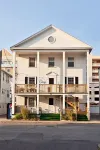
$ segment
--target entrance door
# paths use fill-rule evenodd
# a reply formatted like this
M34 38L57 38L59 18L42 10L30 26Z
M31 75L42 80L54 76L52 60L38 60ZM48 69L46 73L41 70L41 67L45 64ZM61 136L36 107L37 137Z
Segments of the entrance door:
M49 92L52 92L50 93L55 92L55 86L53 85L54 83L54 78L49 78L49 85L50 83L49 88Z
M49 78L49 84L54 84L54 78Z
M49 98L49 113L54 113L54 109L55 111L54 106L54 98Z

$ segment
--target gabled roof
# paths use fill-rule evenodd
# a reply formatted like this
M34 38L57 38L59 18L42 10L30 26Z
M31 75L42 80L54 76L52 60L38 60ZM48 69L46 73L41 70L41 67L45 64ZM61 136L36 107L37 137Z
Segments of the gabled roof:
M14 47L18 46L23 43L31 39L32 38L36 37L37 36L43 32L51 28L52 28L52 24L48 26L38 32L34 34L33 34L20 42L10 47L11 50L13 47Z
M54 29L58 31L59 30L62 34L63 32L65 38L65 35L67 40L69 36L71 40L74 41L74 45L77 47L74 48L81 48L81 45L80 47L78 44L79 41L81 43L79 44L82 45L82 50L83 49L89 49L91 52L92 48L92 47L85 43L81 41L67 33L66 33L63 31L59 29L52 25L50 25L40 31L34 34L27 38L16 44L9 48L12 50L15 48L16 50L16 48L20 48L20 44L21 45L29 41L30 40L31 40L36 37L45 32L53 28ZM71 47L70 45L70 47L66 46L63 48L73 49L74 46ZM38 46L39 45L35 46L36 49L36 46L38 50ZM31 49L33 47L34 49L34 44L31 48L30 46ZM75 41L77 44L76 45L75 45ZM40 48L43 46L39 46ZM24 47L24 48L28 49L25 47ZM44 48L45 50L45 45ZM59 45L58 47L60 47Z

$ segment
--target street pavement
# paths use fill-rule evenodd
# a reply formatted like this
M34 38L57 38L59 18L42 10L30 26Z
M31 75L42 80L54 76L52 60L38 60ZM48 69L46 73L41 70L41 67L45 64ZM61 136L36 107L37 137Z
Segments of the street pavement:
M59 125L61 124L55 125L37 125L39 126L35 125L11 125L12 124L7 125L2 123L0 126L0 150L44 150L96 150L98 149L97 146L100 142L100 124L65 124Z

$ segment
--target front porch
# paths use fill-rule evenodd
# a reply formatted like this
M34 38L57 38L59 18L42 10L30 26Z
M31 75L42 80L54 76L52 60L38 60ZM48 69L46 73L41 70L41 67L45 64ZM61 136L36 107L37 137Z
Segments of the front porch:
M16 100L15 113L19 113L21 109L22 106L23 108L23 106L27 108L31 113L37 114L37 109L40 115L42 112L42 114L57 113L55 114L61 113L68 112L66 111L72 110L74 114L75 113L86 114L86 116L88 112L87 111L87 96L83 96L84 100L83 101L82 96L76 97L66 95L65 97L65 101L63 103L63 95L39 95L39 105L37 102L37 95L32 95L34 96L28 95L27 97L25 96L17 96Z

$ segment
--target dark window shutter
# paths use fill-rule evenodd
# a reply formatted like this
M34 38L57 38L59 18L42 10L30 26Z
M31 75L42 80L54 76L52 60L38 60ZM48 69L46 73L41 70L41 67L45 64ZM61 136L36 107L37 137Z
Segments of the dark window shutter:
M25 84L28 84L28 77L25 77Z
M37 83L37 76L36 78L36 85Z
M67 84L67 77L65 77L65 84Z
M27 97L25 97L25 106L27 106Z
M75 84L78 84L78 77L75 77Z

